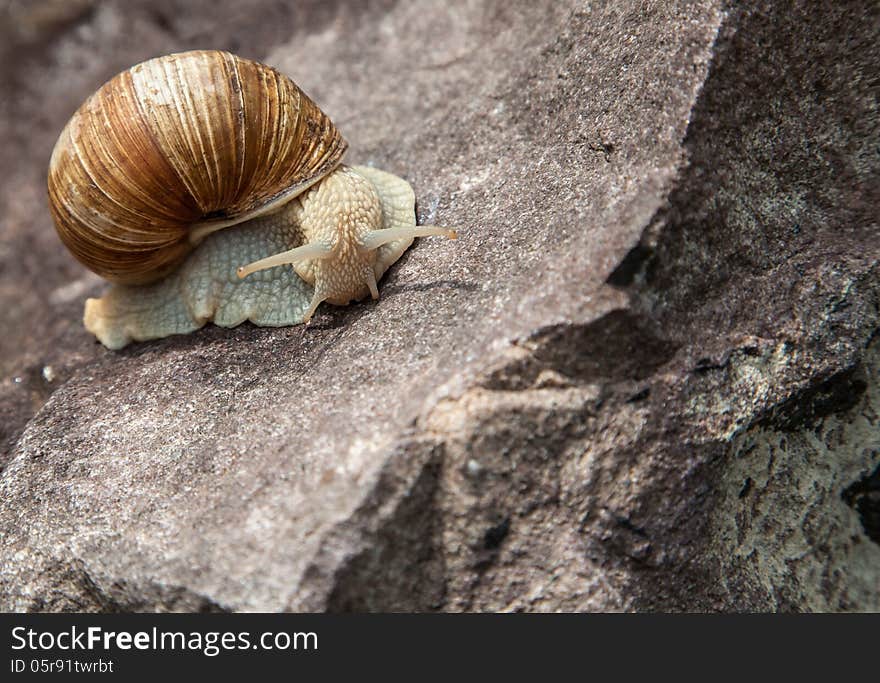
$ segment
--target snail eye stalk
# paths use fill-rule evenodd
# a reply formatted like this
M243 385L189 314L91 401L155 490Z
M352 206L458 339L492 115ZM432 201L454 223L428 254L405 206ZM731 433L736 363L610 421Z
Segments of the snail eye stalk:
M332 247L323 242L314 242L305 244L288 251L273 255L238 268L236 272L238 277L242 279L255 272L281 265L293 264L302 261L325 258L332 253Z
M436 226L422 225L411 228L392 228L376 230L369 232L362 241L360 246L364 249L369 251L396 240L427 236L438 235L446 236L450 239L457 239L457 233L455 230Z

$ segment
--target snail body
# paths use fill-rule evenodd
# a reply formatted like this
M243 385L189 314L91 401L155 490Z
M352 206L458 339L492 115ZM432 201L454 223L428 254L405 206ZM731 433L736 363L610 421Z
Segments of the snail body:
M195 51L152 59L115 76L85 102L62 131L50 161L48 185L51 210L60 239L83 265L115 284L105 296L86 301L84 324L108 348L120 348L129 342L188 332L210 321L228 328L249 319L257 325L289 325L308 321L321 301L341 305L368 295L378 298L377 281L419 235L456 235L452 230L415 224L414 193L406 181L376 169L341 165L347 144L332 122L294 83L270 67L220 51Z

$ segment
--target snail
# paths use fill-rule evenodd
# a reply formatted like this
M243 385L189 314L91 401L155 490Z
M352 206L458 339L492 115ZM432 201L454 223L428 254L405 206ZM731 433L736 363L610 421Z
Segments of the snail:
M330 119L291 80L271 67L221 51L190 51L151 59L114 76L83 103L63 129L52 153L47 177L50 209L60 240L82 264L113 284L101 298L85 301L84 326L109 348L118 349L131 342L190 332L210 322L229 328L248 320L258 325L277 326L308 323L321 301L340 305L378 294L377 282L418 236L438 235L456 238L454 229L416 225L414 191L406 181L385 171L340 163L348 145Z

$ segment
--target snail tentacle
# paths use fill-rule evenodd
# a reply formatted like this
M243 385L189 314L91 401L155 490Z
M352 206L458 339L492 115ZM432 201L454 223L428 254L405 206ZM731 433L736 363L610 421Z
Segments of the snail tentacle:
M287 251L276 254L238 268L237 276L242 279L255 272L282 265L293 264L305 261L325 258L333 252L333 246L321 241L308 243Z
M377 300L379 297L378 288L375 274L372 268L368 268L365 274L366 277L365 281L370 291L371 297L373 300Z
M375 230L368 233L362 240L360 245L363 250L370 251L376 249L381 246L397 240L436 235L442 235L446 236L450 239L457 239L457 233L454 229L450 229L436 226L431 226L421 225L423 226L390 228Z

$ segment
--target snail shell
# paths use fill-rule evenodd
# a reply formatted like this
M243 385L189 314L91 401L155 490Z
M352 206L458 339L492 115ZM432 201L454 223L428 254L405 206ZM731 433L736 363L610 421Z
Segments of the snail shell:
M288 78L268 66L221 51L194 51L163 56L137 65L109 80L78 109L61 133L52 154L48 177L50 207L60 239L82 264L111 282L130 285L155 282L174 270L205 234L271 211L308 189L338 167L347 144L329 118Z

